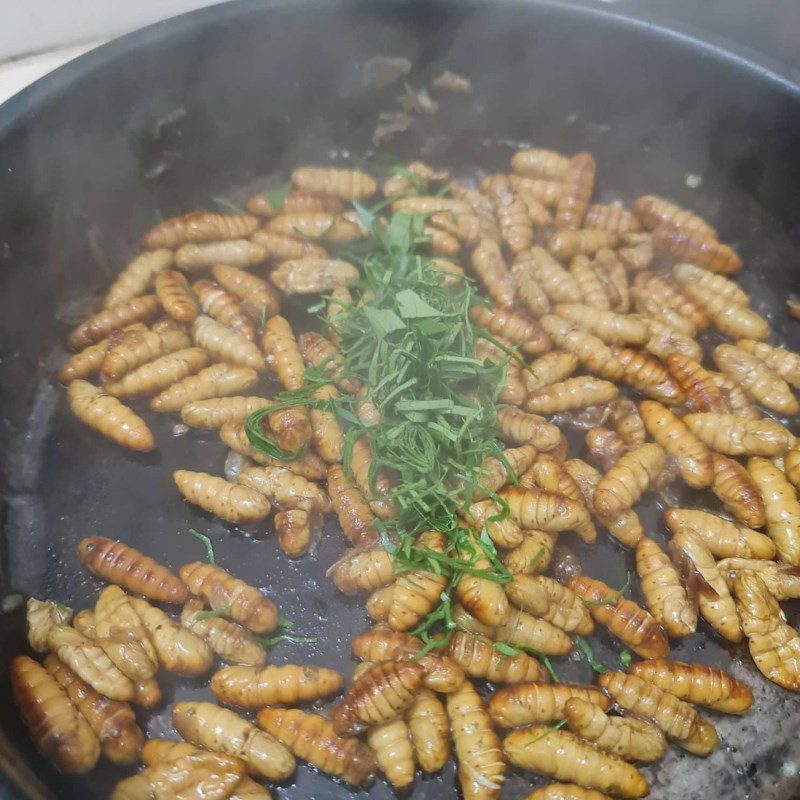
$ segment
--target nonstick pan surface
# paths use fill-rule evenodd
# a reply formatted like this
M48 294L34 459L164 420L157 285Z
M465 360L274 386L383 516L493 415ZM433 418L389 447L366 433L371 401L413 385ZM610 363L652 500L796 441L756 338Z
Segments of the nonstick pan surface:
M351 673L348 641L368 624L360 604L338 594L324 574L346 542L333 523L328 525L316 556L292 562L280 552L270 532L235 532L184 503L171 484L170 472L179 467L221 473L226 451L213 435L173 436L174 418L152 419L159 451L140 457L106 443L71 418L53 372L64 357L64 333L82 298L98 293L133 253L140 234L160 216L211 205L213 196L241 200L247 188L275 185L298 162L357 161L368 154L379 111L395 110L399 86L365 85L362 67L373 56L405 56L414 65L406 80L418 89L447 68L472 79L471 95L438 96L440 109L381 148L395 161L423 152L426 160L456 167L502 169L519 141L571 152L587 148L598 158L600 199L629 199L646 191L669 196L711 220L744 257L743 285L774 327L776 339L798 349L798 323L789 323L782 302L797 285L800 98L796 89L767 72L687 37L578 6L557 3L247 2L220 6L160 24L112 43L63 68L0 108L0 457L2 461L2 609L0 620L0 727L4 767L31 797L103 798L122 773L103 767L83 779L62 778L36 754L11 703L6 673L9 658L26 648L20 595L50 598L80 608L92 604L100 583L79 568L74 545L94 532L126 541L174 568L204 554L187 529L195 527L213 536L220 565L269 592L299 633L318 637L316 645L279 645L270 654L271 663L315 662ZM705 761L676 751L645 772L657 800L715 797L721 800L786 800L797 796L800 708L796 698L768 683L756 673L744 648L728 648L704 628L673 647L673 658L724 665L755 688L756 706L743 720L710 714L720 733L721 749ZM587 572L619 587L633 563L630 555L604 537L589 553L576 546ZM301 765L292 781L274 790L278 798L348 798L352 791ZM203 681L165 681L165 705L144 720L148 736L170 735L169 708L174 699L208 697ZM413 798L456 798L452 762L439 777L417 778ZM587 681L592 677L585 662L560 659L556 667L565 679ZM537 779L512 774L502 798L521 798ZM642 513L649 533L664 544L657 500ZM608 665L617 664L617 645L604 639L595 652ZM356 797L391 798L394 793L380 780ZM292 312L299 321L307 314L300 304Z

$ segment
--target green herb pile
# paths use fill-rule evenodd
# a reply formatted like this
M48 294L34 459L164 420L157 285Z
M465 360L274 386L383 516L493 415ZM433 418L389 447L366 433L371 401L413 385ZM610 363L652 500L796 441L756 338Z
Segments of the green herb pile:
M486 456L493 456L506 466L512 481L516 480L494 435L498 394L502 384L507 357L494 361L477 359L475 349L477 338L494 339L469 321L469 306L485 301L477 296L473 282L465 276L444 271L431 257L422 254L424 217L394 213L388 220L357 205L357 211L370 236L344 254L361 268L360 302L342 308L331 320L341 338L342 376L360 381L381 413L378 425L364 426L354 412L352 396L344 396L328 402L313 399L313 389L329 381L328 364L306 369L304 389L278 394L275 405L251 415L245 426L251 445L274 458L288 460L297 454L282 453L264 430L264 416L277 408L301 404L333 411L345 431L344 471L349 475L353 444L360 435L369 439L372 456L370 482L381 468L391 471L395 484L390 496L397 509L397 517L378 524L383 545L393 554L397 573L421 569L445 576L447 584L438 605L414 632L431 648L456 627L450 614L451 594L463 574L474 574L498 583L512 580L484 529L474 538L459 523L456 511L467 508ZM449 545L443 553L415 545L418 534L428 529L443 533ZM479 558L489 560L490 568L476 567Z

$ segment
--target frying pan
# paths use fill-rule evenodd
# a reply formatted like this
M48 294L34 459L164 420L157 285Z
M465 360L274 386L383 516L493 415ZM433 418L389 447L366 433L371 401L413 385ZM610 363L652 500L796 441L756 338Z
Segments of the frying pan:
M788 323L782 301L798 286L796 197L800 186L800 94L797 87L760 68L689 37L571 3L505 2L241 2L189 14L115 41L58 70L0 108L0 444L2 464L2 613L0 617L0 761L12 784L27 797L102 798L122 773L103 766L82 780L60 776L34 752L10 699L6 669L11 656L25 649L22 597L46 597L81 608L92 603L100 584L78 567L75 542L92 532L120 538L175 568L204 554L186 530L193 526L213 536L220 565L268 591L300 633L318 637L315 645L278 645L271 654L272 663L317 662L351 673L348 641L368 624L359 604L338 594L323 573L344 547L344 538L334 525L327 527L316 556L290 562L267 531L236 531L184 504L168 476L179 467L221 473L226 450L212 435L173 436L174 419L150 416L160 449L149 455L134 455L100 439L71 418L53 372L64 356L64 332L81 299L98 292L135 251L140 234L160 216L212 205L214 195L241 200L248 188L275 185L298 162L358 161L371 150L377 115L395 109L399 87L365 84L363 66L373 56L404 56L414 65L407 82L420 88L446 68L468 76L474 85L471 95L439 95L440 109L382 147L396 162L421 153L433 163L501 169L518 141L572 152L587 148L598 157L600 200L629 199L645 191L669 196L711 220L744 257L743 285L782 341L797 349L799 325ZM706 761L676 751L646 772L658 800L697 798L784 800L798 796L800 753L798 700L761 679L744 649L725 646L706 628L674 646L672 657L726 666L755 688L756 708L741 720L710 715L720 732L721 749ZM619 587L633 559L605 537L590 553L574 545L589 573ZM302 765L293 780L275 791L279 798L349 798L352 791ZM142 720L149 735L170 735L169 706L174 699L208 697L203 681L164 681L165 705ZM414 798L456 798L452 762L441 775L416 780ZM662 545L666 541L658 516L664 501L658 498L642 510L647 529ZM566 680L591 680L586 662L561 658L556 668ZM539 779L511 774L502 798L520 798ZM595 654L608 665L617 665L618 645L601 639ZM390 798L393 792L379 780L357 797ZM682 494L680 502L703 502L702 496ZM300 305L290 313L308 319Z

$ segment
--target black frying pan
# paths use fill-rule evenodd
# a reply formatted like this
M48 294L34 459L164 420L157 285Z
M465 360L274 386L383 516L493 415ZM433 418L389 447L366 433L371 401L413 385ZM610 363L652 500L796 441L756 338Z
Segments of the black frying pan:
M364 86L362 64L375 55L407 56L415 65L408 81L420 87L446 67L471 77L474 94L443 99L439 113L385 147L396 160L423 152L433 162L501 169L518 139L571 152L588 148L598 157L600 198L631 198L645 191L668 195L710 219L739 250L746 266L742 281L758 310L772 316L777 340L798 346L798 323L789 324L781 302L798 285L796 196L800 187L800 95L796 86L692 39L568 3L241 2L187 15L113 42L59 70L0 108L0 452L2 459L2 614L0 618L0 728L4 769L29 797L103 798L121 773L103 767L85 779L62 778L34 752L10 701L6 675L7 659L24 648L23 615L12 593L31 594L85 607L95 597L99 583L78 568L74 544L90 532L121 538L174 566L203 554L186 529L195 526L213 535L220 562L251 582L267 588L299 631L320 637L317 646L275 648L273 663L313 661L350 672L347 642L367 624L359 606L337 594L323 573L343 548L344 537L330 525L316 556L292 564L269 537L234 532L183 503L168 476L178 466L221 473L225 449L211 437L172 438L173 418L153 420L159 451L140 457L106 443L71 419L55 378L72 301L99 291L134 251L140 233L160 215L210 205L212 195L241 198L243 187L285 177L291 165L366 154L378 112L393 108L398 89ZM726 665L755 688L757 709L742 720L714 717L723 745L711 759L698 760L672 749L666 760L646 771L658 800L709 798L766 800L796 796L800 758L797 699L761 680L743 649L728 651L705 629L674 647L673 657ZM293 782L275 790L280 798L348 798L351 791L302 766ZM632 557L606 540L593 549L588 571L620 586ZM417 779L414 798L455 798L452 763L439 778ZM166 682L165 700L206 696L201 682ZM145 721L149 735L169 734L167 705ZM557 669L568 679L590 680L587 665L562 659ZM520 798L533 781L514 774L502 797ZM664 543L654 503L645 514L650 533ZM360 797L390 798L393 792L380 780ZM606 640L597 649L605 663L616 663L616 645ZM703 176L699 189L687 188L688 173Z

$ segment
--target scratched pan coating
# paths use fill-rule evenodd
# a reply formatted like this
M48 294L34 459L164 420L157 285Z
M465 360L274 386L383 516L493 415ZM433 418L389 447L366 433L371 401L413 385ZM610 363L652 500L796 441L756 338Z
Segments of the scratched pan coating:
M383 147L398 161L422 153L430 162L494 170L506 166L514 141L530 141L572 153L586 148L597 156L599 199L606 201L651 192L669 196L713 222L744 258L743 284L758 311L771 318L779 341L800 344L783 310L783 299L798 286L796 201L800 172L795 132L800 128L798 89L699 43L598 12L546 3L233 3L182 17L123 38L68 65L0 108L0 437L3 613L0 618L0 763L32 797L102 798L121 772L104 766L84 779L61 778L35 753L9 700L7 661L24 647L22 612L13 610L13 592L51 598L80 608L91 604L100 584L77 566L75 544L93 532L122 539L174 568L203 554L186 529L196 527L213 536L220 565L269 592L299 633L319 637L315 646L280 645L269 654L271 663L314 661L350 673L349 640L367 624L359 604L337 593L324 573L346 542L330 522L315 557L292 562L279 551L271 531L236 533L185 504L171 485L169 471L181 467L221 474L226 450L212 435L195 432L173 437L174 416L149 415L160 448L154 454L136 455L101 440L70 417L53 374L62 357L66 322L82 297L99 292L133 252L140 234L160 215L211 205L213 195L241 199L244 188L284 179L292 165L349 156L355 161L370 148L378 112L396 109L397 88L365 83L363 65L375 55L405 56L414 64L406 80L418 88L447 68L472 79L472 95L439 96L440 109ZM723 800L791 798L798 788L798 700L760 679L742 647L729 652L702 624L701 632L673 646L673 657L726 665L755 688L756 709L742 719L712 715L723 745L709 760L694 759L672 748L664 760L644 770L657 800L712 796ZM300 765L295 777L274 792L282 800L350 798L352 791ZM633 558L603 535L592 552L592 575L621 586ZM170 734L168 705L176 699L209 697L202 681L165 681L164 705L145 720L148 735ZM456 798L452 762L441 775L415 780L414 800ZM566 679L591 680L586 663L559 658L557 668ZM664 544L656 503L649 499L641 511L649 533ZM536 780L513 773L502 798L520 798ZM616 664L616 646L601 635L595 652L604 663ZM381 779L355 797L391 798L391 790ZM688 188L686 175L702 176L700 187ZM292 319L306 318L300 305Z

